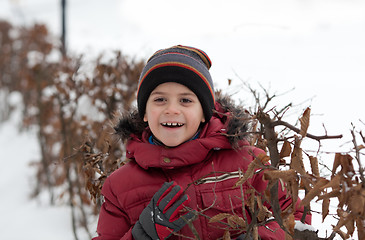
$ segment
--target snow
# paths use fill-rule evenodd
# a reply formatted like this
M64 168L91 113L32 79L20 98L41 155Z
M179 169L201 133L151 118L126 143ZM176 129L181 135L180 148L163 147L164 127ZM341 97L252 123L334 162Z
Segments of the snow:
M295 226L294 228L300 231L306 231L304 230L315 231L313 232L317 231L313 226L300 222L302 221L296 220L295 221Z
M18 240L22 239L33 240L47 239L58 240L74 240L72 232L70 207L63 205L50 205L47 193L42 193L40 197L36 199L30 199L31 192L34 186L34 178L35 174L34 169L29 165L33 161L37 161L40 155L36 135L36 129L31 129L28 131L19 131L20 118L19 97L15 92L11 97L14 106L18 106L17 110L11 116L9 120L0 124L0 145L2 166L0 169L0 190L1 194L0 201L0 211L1 215L0 219L1 239L12 240ZM95 222L93 228L96 229Z

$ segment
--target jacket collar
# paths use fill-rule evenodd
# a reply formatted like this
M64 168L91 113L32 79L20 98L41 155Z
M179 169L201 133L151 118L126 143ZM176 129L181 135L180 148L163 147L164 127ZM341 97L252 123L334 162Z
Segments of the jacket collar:
M225 135L227 133L223 123L217 117L212 117L210 121L206 124L202 130L199 138L186 142L176 147L172 148L165 147L151 144L148 139L150 136L150 131L144 131L141 137L135 136L130 139L127 144L127 157L136 161L138 165L145 169L153 167L160 168L171 169L179 167L187 166L201 162L208 158L208 154L210 154L212 150L228 149L232 149L232 147Z

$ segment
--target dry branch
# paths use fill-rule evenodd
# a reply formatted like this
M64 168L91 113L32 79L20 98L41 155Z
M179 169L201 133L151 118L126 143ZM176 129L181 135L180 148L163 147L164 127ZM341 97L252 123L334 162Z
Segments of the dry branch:
M343 135L342 134L336 135L325 135L319 136L308 133L306 135L307 137L318 141L328 139L338 139L343 137ZM290 124L284 121L280 120L273 122L274 127L275 126L280 126L278 125L284 126L295 132L299 134L301 130Z

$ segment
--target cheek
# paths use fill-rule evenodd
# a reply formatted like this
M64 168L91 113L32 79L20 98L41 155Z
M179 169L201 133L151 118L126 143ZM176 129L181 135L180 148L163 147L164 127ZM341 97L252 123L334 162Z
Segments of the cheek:
M199 112L198 119L199 117L199 123L204 123L205 121L205 117L202 109L200 108L196 111Z
M152 124L157 121L158 123L159 112L154 110L149 110L148 112L147 110L144 116L144 120L143 118L144 121L150 123L148 124Z
M197 117L196 117L192 119L191 118L191 123L192 121L195 128L196 126L197 130L203 121L204 123L204 118L199 116Z

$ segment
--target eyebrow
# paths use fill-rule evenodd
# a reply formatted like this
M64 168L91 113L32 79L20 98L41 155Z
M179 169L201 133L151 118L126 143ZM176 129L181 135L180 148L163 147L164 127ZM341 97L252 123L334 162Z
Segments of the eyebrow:
M150 95L161 95L168 94L168 92L157 91L153 91ZM181 93L177 95L186 96L196 96L196 94L188 92L184 93Z

